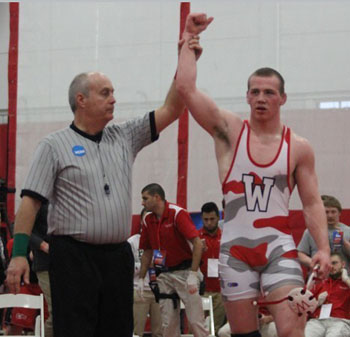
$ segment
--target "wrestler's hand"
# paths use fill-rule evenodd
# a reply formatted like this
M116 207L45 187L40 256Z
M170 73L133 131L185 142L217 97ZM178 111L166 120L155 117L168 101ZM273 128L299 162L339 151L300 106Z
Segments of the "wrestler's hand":
M144 278L139 278L136 291L138 295L142 301L145 301L144 296L143 298L144 288Z
M330 263L330 255L328 251L318 250L314 256L313 257L311 263L311 268L313 268L317 265L319 265L319 267L317 271L317 276L322 279L324 279L328 277L329 272L331 264Z
M202 53L203 49L199 42L200 37L198 35L194 35L188 42L188 45L190 49L193 49L195 53L196 61L199 59ZM183 45L185 41L185 39L181 39L178 43L178 55L180 55L180 52Z
M29 271L30 271L28 262L26 257L18 256L12 258L9 265L7 269L7 274L6 281L5 281L11 293L15 293L15 294L19 293L20 289L21 279L23 275L23 281L27 284L29 284Z
M190 294L194 294L194 293L198 292L198 282L199 284L198 277L198 272L194 271L190 271L186 281L187 285L187 289Z
M207 15L204 13L191 13L187 16L185 28L185 32L196 35L200 34L200 33L206 29L208 25L212 22L214 18L212 17L207 18Z

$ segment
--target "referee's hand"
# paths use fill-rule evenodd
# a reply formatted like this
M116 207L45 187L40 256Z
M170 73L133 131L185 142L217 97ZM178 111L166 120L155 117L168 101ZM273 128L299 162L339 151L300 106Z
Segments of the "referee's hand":
M18 256L12 258L9 265L7 269L6 285L8 286L10 292L16 294L20 292L20 288L22 276L23 276L23 279L24 283L29 284L29 273L30 271L28 262L26 257Z

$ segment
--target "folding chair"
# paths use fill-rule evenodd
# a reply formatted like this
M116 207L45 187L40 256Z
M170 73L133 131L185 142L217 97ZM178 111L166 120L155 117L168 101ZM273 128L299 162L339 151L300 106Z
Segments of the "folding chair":
M204 312L208 312L209 314L207 318L208 319L209 317L209 325L208 323L209 329L209 333L210 333L209 337L215 337L214 318L213 309L212 296L207 296L209 297L201 297L202 299L202 304ZM193 335L191 334L181 334L181 337L193 337ZM181 304L180 305L181 309L185 309L184 303L181 301L180 300Z
M38 295L20 294L0 294L0 308L5 308L16 307L36 309L40 309L40 314L36 318L34 333L34 337L45 337L44 330L44 299L43 294ZM20 336L11 336L14 337L23 337L22 335Z

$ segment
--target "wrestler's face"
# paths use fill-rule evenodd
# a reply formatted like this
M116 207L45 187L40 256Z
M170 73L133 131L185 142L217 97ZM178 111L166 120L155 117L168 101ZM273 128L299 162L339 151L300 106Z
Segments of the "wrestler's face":
M334 227L339 223L340 212L339 212L338 208L334 207L325 207L325 209L327 220L328 226L333 228Z
M89 75L89 94L84 100L85 113L84 117L91 123L102 124L106 124L113 119L114 105L116 101L114 97L114 90L113 86L111 82L105 75L98 73L94 73Z
M331 266L330 275L336 276L337 275L341 275L342 270L345 266L345 262L341 260L339 256L335 255L334 255L332 256L331 257Z
M268 121L272 119L276 116L279 118L280 107L286 102L286 94L280 94L280 80L275 76L264 77L258 76L252 76L249 81L249 88L247 92L247 101L250 106L251 110L251 119L263 122Z
M202 217L203 227L210 233L214 233L217 229L218 227L219 217L214 210L211 212L204 212L202 213Z
M142 205L145 209L145 210L150 212L154 212L156 208L158 203L159 197L157 194L153 195L151 195L147 192L143 192L142 195Z

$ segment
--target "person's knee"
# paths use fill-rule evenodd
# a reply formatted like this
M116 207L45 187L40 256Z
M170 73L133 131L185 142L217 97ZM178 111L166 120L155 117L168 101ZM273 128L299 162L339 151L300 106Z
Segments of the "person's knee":
M231 334L231 337L261 337L261 335L259 331L257 330L249 333L239 334Z

